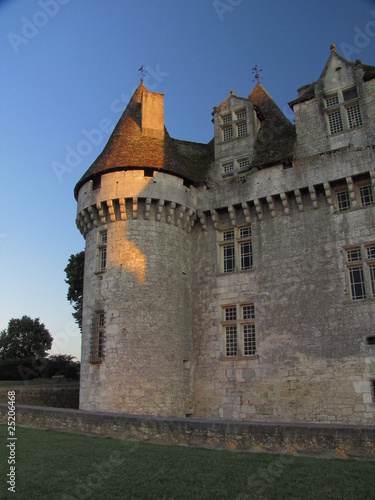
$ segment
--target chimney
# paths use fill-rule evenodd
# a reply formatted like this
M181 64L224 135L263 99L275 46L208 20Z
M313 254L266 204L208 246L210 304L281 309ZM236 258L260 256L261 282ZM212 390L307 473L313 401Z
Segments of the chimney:
M164 94L151 92L146 91L142 93L142 135L159 139L164 139Z

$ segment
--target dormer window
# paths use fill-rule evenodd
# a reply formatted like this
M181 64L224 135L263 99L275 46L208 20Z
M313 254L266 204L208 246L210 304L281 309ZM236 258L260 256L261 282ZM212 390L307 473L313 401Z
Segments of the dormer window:
M232 127L227 127L222 129L223 141L227 141L232 139L233 137L233 131Z
M339 91L333 94L327 95L325 98L325 103L329 132L332 135L361 126L363 123L361 112L358 99L358 93L356 87L342 91Z
M227 124L232 123L232 116L229 114L230 115L226 115L222 117L222 122L223 124Z
M241 137L247 134L247 125L245 121L244 123L238 124L237 127L237 137Z
M236 120L245 120L247 115L246 114L246 109L245 109L238 111L236 114Z
M244 157L246 158L239 158L229 161L222 163L221 164L221 170L223 177L225 177L233 175L239 172L243 173L243 172L248 170L250 167L250 161L248 157Z
M222 170L223 168L223 173L230 173L234 171L234 163L232 162L224 164L223 163Z
M231 112L227 112L220 116L220 125L221 129L222 141L229 141L236 138L240 138L245 136L248 134L247 121L247 113L246 108L242 108Z

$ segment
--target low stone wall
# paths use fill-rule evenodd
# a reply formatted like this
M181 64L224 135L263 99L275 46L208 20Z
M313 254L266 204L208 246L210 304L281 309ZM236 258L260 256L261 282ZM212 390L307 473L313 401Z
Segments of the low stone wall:
M0 403L4 403L7 402L9 391L15 391L16 395L16 403L22 405L42 406L79 409L79 384L74 382L73 384L57 386L16 386L0 387Z
M255 423L251 422L219 421L138 416L83 411L79 410L16 405L16 425L29 428L50 429L67 432L157 443L256 452L266 452L341 458L352 458L375 459L375 426L324 425ZM0 403L0 423L6 423L7 406Z

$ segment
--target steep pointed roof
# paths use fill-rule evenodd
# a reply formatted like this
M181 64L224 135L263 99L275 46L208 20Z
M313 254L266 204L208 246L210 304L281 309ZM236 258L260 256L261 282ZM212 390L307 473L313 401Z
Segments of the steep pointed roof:
M78 182L75 188L75 197L77 198L79 190L85 182L105 173L132 168L151 168L175 174L193 183L198 183L203 181L213 160L213 147L212 143L206 144L173 140L164 127L164 138L150 136L142 132L142 95L148 92L142 81L134 93L102 152Z
M262 85L258 82L249 96L249 100L251 101L258 116L261 122L261 126L258 132L254 147L255 154L252 162L253 166L260 166L278 162L292 158L296 135L295 128L280 109Z
M327 71L327 69L332 60L335 59L348 66L354 68L362 68L363 72L363 76L364 82L375 78L375 67L373 66L362 64L361 60L359 59L354 62L346 60L344 57L337 53L334 44L331 48L331 53L318 80L314 82L309 85L306 85L300 88L302 91L299 96L295 99L289 102L289 106L293 109L293 106L298 103L306 101L315 97L315 87L316 83L323 79Z

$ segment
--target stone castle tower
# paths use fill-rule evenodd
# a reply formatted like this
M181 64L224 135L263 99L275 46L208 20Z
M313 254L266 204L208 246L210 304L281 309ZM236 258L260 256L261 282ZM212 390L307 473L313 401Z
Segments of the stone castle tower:
M375 423L375 198L374 191L375 179L375 67L344 60L334 48L318 81L300 88L296 99L290 103L296 119L293 127L259 82L248 97L239 97L233 92L213 111L214 137L208 145L172 139L164 126L164 96L139 85L100 156L79 181L74 192L78 202L77 224L86 240L82 334L80 409L138 414L257 420Z

